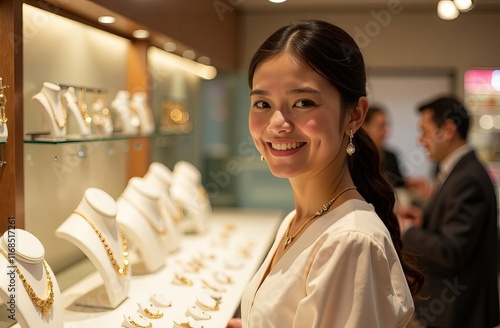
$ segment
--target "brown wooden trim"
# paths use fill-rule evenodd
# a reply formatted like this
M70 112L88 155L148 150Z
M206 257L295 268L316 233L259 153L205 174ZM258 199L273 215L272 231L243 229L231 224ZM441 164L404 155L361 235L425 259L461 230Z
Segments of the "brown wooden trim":
M149 42L144 40L137 40L132 42L129 49L128 62L128 90L131 95L136 92L149 92L149 80L147 68L147 50L149 46ZM128 165L127 174L128 178L138 176L142 177L147 171L149 166L151 155L150 138L138 138L129 141ZM149 94L148 95L148 99L150 99Z
M7 144L2 146L2 155L6 164L0 167L0 234L10 228L24 228L24 163L23 122L23 66L22 27L22 1L16 0L2 0L0 4L0 75L3 79L4 84L10 87L4 90L8 102L6 113L7 117L8 137Z

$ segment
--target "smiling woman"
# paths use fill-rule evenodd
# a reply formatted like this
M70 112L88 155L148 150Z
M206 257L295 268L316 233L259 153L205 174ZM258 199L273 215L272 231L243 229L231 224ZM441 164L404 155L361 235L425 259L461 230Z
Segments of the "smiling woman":
M413 310L412 293L416 294L423 283L422 275L408 264L402 254L402 247L397 220L393 212L394 192L380 172L378 154L374 144L361 128L368 108L364 62L358 47L348 34L336 26L323 21L313 20L298 22L280 29L268 38L253 57L249 71L249 82L251 89L251 106L249 116L249 128L256 147L265 158L272 173L276 176L288 179L292 187L295 209L285 218L267 257L247 288L242 300L242 319L232 319L227 327L405 327L412 317Z

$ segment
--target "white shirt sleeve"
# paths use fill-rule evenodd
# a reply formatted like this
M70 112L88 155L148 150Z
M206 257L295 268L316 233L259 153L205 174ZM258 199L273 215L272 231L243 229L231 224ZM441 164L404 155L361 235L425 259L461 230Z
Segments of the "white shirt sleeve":
M305 288L306 297L301 300L298 306L294 320L293 327L401 327L405 327L413 314L413 302L409 296L407 284L395 251L391 245L381 245L374 239L366 233L355 231L344 231L325 240L323 244L316 244L317 250L311 259L310 266L307 274Z

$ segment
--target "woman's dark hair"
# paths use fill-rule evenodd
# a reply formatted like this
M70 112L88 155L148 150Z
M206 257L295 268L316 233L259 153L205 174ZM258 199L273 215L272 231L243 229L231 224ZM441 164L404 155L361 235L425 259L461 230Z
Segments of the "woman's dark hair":
M254 73L258 65L263 61L280 53L287 52L309 64L311 68L330 82L339 92L341 96L341 106L344 110L343 116L347 110L356 106L360 97L366 96L366 75L363 57L359 48L350 35L340 28L327 22L319 20L309 20L297 22L279 29L266 40L256 52L250 63L248 77L249 86L252 87ZM359 129L353 141L357 150L348 160L349 169L354 183L365 200L373 205L377 213L384 223L390 233L395 248L399 257L411 291L415 296L421 288L423 283L423 275L414 267L413 259L409 253L404 252L397 218L394 212L395 196L393 187L386 179L380 169L378 152L372 140L363 129Z

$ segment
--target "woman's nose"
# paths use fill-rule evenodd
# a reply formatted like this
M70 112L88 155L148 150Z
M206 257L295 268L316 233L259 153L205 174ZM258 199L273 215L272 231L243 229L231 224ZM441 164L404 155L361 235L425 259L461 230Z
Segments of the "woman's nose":
M276 134L287 133L292 131L293 127L292 123L290 121L286 116L283 111L279 110L276 110L271 117L267 130L272 133Z

